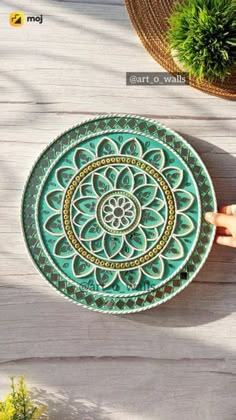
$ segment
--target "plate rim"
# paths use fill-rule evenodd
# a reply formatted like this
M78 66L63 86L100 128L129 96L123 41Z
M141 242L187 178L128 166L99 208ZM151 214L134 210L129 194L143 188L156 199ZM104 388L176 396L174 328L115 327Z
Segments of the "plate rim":
M97 312L112 314L117 314L137 313L146 310L151 309L164 303L171 299L179 293L189 285L197 275L205 263L208 257L213 245L216 228L211 226L212 229L210 241L202 259L198 267L191 276L192 277L180 286L173 292L159 300L153 301L155 302L139 308L123 309L112 310L96 308L88 304L85 304L67 295L54 284L48 280L37 264L33 257L32 252L27 242L27 238L24 226L24 200L29 181L37 164L40 160L46 151L64 135L76 129L93 121L115 118L128 118L138 120L142 120L153 124L167 131L169 135L177 136L185 146L187 146L198 159L207 176L209 184L211 188L213 207L214 205L214 212L217 208L217 201L214 186L211 177L207 168L201 157L190 143L182 137L182 135L156 120L142 115L122 113L111 113L107 114L99 114L82 121L79 123L74 125L60 134L46 145L38 156L37 156L32 165L23 187L22 192L20 208L20 219L21 229L23 233L23 239L30 258L37 270L48 285L58 292L62 296L66 299L75 304L91 310ZM142 297L148 291L142 291L144 292L138 296ZM80 291L83 291L82 286ZM169 285L167 281L166 286ZM124 299L127 296L123 296ZM156 291L159 290L157 287ZM132 133L132 128L130 130ZM196 244L197 247L198 242Z

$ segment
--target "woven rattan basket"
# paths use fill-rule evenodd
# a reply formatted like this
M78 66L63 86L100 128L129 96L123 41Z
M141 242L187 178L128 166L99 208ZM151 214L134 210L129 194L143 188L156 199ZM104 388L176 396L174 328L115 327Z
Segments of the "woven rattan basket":
M141 40L144 46L158 63L171 73L179 72L179 69L173 60L167 41L168 19L171 14L175 0L125 0L126 5L131 21ZM209 94L218 96L227 99L236 99L236 74L234 73L222 82L210 82L206 80L200 81L193 77L190 78L189 83L191 86L201 90Z

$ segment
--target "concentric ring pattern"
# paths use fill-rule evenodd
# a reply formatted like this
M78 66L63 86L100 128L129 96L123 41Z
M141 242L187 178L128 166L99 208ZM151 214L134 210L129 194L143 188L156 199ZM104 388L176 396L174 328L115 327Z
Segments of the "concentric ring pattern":
M117 313L134 312L153 307L171 298L190 282L204 263L211 247L215 229L204 221L203 213L216 210L215 195L210 178L204 165L197 154L180 136L153 120L125 115L110 115L90 120L75 127L59 137L40 156L29 177L24 193L22 207L22 223L28 249L37 267L46 279L63 294L80 304L95 310Z

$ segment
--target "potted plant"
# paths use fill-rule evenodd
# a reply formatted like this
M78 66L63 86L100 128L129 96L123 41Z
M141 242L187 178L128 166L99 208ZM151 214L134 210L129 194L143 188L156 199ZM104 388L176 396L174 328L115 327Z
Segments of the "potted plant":
M193 76L198 79L206 79L210 81L219 80L224 80L225 77L231 74L235 65L236 51L236 9L233 0L186 0L174 4L173 12L169 20L170 27L168 37L172 56L179 68L188 72L190 76Z
M41 405L37 406L31 398L30 393L24 379L25 378L21 376L17 384L13 377L11 380L11 392L6 397L4 401L0 401L0 420L33 420L40 419L42 414L44 410L44 406Z

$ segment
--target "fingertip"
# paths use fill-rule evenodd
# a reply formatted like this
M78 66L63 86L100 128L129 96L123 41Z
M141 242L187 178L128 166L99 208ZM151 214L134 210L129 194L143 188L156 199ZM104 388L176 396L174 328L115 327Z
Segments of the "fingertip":
M214 214L216 214L212 212L208 212L206 213L205 214L205 220L210 223L213 223Z
M230 247L235 247L236 249L236 239L231 236L232 237L226 236L217 235L215 238L215 243L219 245L229 246Z

